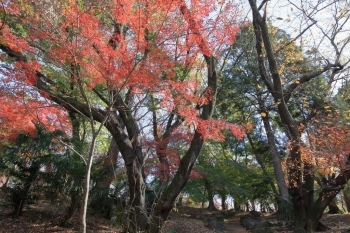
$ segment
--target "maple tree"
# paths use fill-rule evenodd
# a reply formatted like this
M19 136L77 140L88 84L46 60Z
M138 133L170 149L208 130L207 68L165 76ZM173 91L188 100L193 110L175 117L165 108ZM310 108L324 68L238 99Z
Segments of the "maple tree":
M135 231L148 228L150 232L158 232L163 222L167 218L176 198L186 183L205 139L210 138L223 138L220 129L228 128L238 137L242 136L242 131L235 125L219 120L211 120L217 89L216 55L220 54L222 43L232 44L238 29L235 17L237 10L232 2L228 1L138 1L41 1L37 2L29 1L12 1L2 5L1 14L1 58L5 65L0 70L8 82L17 82L24 87L37 90L41 97L48 99L69 111L87 117L93 130L95 121L102 123L112 135L124 160L129 188L129 206L124 231ZM159 198L149 222L145 208L145 180L144 165L146 156L145 141L156 141L156 146L150 149L157 153L167 185ZM179 160L171 180L167 173L169 169L167 148L169 141L174 135L185 140L186 149L179 156ZM88 163L85 183L88 184L89 173L94 148L92 143L88 158ZM86 185L84 195L85 202L89 189ZM152 128L147 126L148 119L152 119ZM82 222L82 231L86 231ZM149 136L148 131L154 132Z

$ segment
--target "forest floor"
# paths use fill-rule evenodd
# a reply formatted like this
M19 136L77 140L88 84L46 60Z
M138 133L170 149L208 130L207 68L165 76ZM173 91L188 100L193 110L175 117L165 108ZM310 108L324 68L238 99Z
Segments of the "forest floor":
M0 208L0 233L33 233L62 232L72 233L78 232L79 227L77 213L73 219L70 227L64 227L60 226L61 217L63 212L57 208L52 207L49 203L35 204L25 207L23 215L19 217L13 217L9 215L10 210L5 208ZM210 233L217 232L206 227L202 216L214 216L221 213L218 211L209 211L204 209L189 207L179 207L178 211L173 211L162 230L162 233ZM350 232L350 214L345 214L331 215L325 214L321 221L326 225L332 229L326 232L336 233L341 233ZM100 216L88 214L87 224L88 232L115 233L120 232L118 228L111 226L110 221ZM234 217L231 217L224 220L224 228L223 233L240 233L249 232L240 226L240 217L249 213L236 213ZM277 223L278 227L272 227L279 232L290 232L290 223L277 218L273 215L266 214L261 216L262 221L268 221L272 223Z

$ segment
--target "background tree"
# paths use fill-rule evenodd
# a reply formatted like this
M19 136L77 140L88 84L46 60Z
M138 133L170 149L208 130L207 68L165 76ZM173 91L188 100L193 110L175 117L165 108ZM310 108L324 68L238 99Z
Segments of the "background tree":
M43 125L36 124L36 130L32 136L24 133L18 135L17 139L13 142L5 145L1 145L2 151L0 159L1 165L0 164L1 170L5 172L9 178L9 184L5 190L11 201L13 206L13 215L21 215L25 203L35 198L34 190L33 186L38 185L38 180L44 177L40 177L40 173L45 173L50 168L53 157L57 155L61 150L60 146L57 141L57 138L63 134L57 131L53 132L47 132ZM44 183L45 179L40 181Z
M277 107L281 121L285 126L290 143L289 149L288 170L288 176L289 190L292 198L295 215L295 229L301 229L314 230L320 225L319 220L322 215L323 211L332 199L335 192L332 192L324 186L322 193L314 203L312 188L314 184L314 180L313 165L302 160L300 146L302 131L303 122L298 121L292 114L291 110L287 104L291 96L300 86L327 71L331 71L331 75L329 78L330 84L335 79L335 75L344 67L339 63L342 55L340 52L344 49L349 41L345 41L337 45L334 41L341 31L339 23L336 30L332 30L330 35L325 35L334 47L336 54L333 58L333 63L326 61L323 67L305 74L301 74L294 82L288 84L287 86L283 85L280 70L281 66L276 59L276 51L280 50L273 47L269 35L269 31L267 26L266 5L266 0L259 5L254 1L249 1L253 15L253 22L256 39L256 48L258 56L259 68L261 77L272 96ZM309 28L317 23L311 16L321 12L316 9L307 15L312 23L301 32L298 37L304 33ZM339 191L343 184L344 180L338 179ZM341 24L347 22L348 16L345 16ZM262 14L260 13L263 8L265 9ZM347 177L347 173L342 174ZM319 29L323 26L318 25ZM305 183L301 184L304 179ZM335 6L331 3L330 6ZM336 22L339 22L337 17ZM312 217L317 215L317 218Z

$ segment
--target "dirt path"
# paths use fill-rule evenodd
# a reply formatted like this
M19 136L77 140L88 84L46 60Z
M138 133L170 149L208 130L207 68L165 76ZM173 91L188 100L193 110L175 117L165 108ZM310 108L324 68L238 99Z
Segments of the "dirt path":
M225 220L225 226L226 228L225 233L245 233L247 232L245 228L243 228L240 224L240 218L241 216L247 214L245 213L239 213L235 215L235 217L228 219Z

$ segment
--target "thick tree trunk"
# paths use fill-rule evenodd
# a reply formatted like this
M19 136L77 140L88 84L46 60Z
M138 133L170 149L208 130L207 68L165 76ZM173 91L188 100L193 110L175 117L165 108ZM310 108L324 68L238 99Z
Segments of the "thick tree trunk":
M156 206L153 214L150 220L151 220L150 225L148 231L150 233L155 233L159 232L164 222L167 219L170 212L174 205L177 196L182 190L189 178L193 165L196 160L203 145L204 141L200 133L196 131L191 143L190 147L184 157L180 160L180 164L178 170L169 186L166 189L161 196Z
M304 163L303 175L304 175L303 193L305 210L307 213L309 210L311 204L314 203L314 180L315 182L314 173L314 166L311 164Z
M332 201L337 194L344 188L348 181L350 177L350 168L347 168L336 176L330 181L325 184L318 198L311 206L307 214L307 224L306 229L309 231L324 230L328 229L324 225L319 222L322 216L325 209ZM349 155L346 164L348 167L350 164L350 157Z
M93 209L98 211L106 218L111 218L111 212L113 204L109 196L111 183L117 178L119 174L124 172L125 169L120 168L118 162L119 150L116 143L113 137L110 142L109 148L107 154L102 161L102 168L98 175L98 177L93 179L96 181L96 184L91 191L92 195L90 205Z
M135 120L132 116L124 116L126 125L126 127L130 135L126 134L123 126L114 120L110 120L105 123L111 133L122 155L125 165L129 189L129 202L126 208L126 214L123 225L123 232L136 232L146 229L148 224L147 215L145 195L146 187L144 169L144 159L142 151L141 139L141 135ZM117 102L116 104L122 105L122 103Z
M327 229L324 225L319 222L322 216L324 211L329 204L340 190L336 191L336 193L330 192L321 192L318 199L311 205L310 204L309 210L307 213L307 223L306 230L310 232L323 230L321 231L323 231Z
M130 232L134 233L146 229L147 225L148 225L147 214L145 197L146 185L144 179L144 173L142 165L141 166L136 160L134 163L126 166L127 170L127 176L129 185L130 199L126 212L126 221L124 224L124 232Z
M118 166L118 162L119 150L117 145L114 139L112 138L110 142L110 143L107 154L103 160L103 168L102 170L103 174L98 175L102 178L96 180L96 187L100 189L101 188L108 188L109 190L110 185L113 181L115 178L115 170L116 172L119 167Z
M300 153L299 147L297 146L292 149L288 164L289 169L288 172L289 177L288 177L290 185L289 191L292 198L293 207L294 211L294 229L296 230L300 229L304 229L306 225L306 212L303 192L302 191L301 166Z

